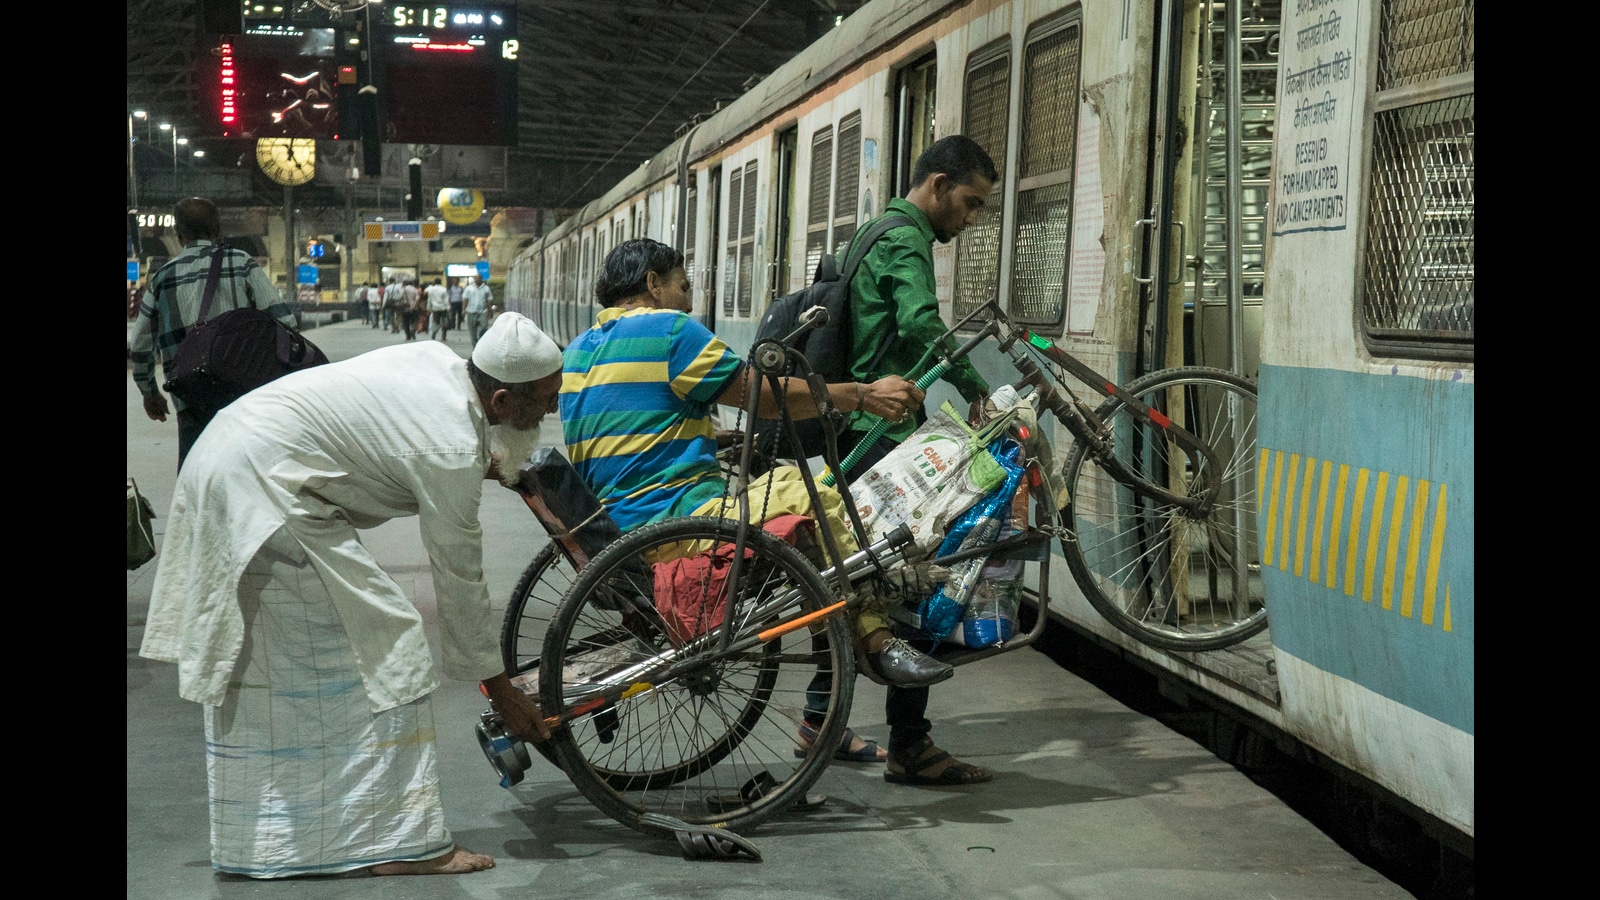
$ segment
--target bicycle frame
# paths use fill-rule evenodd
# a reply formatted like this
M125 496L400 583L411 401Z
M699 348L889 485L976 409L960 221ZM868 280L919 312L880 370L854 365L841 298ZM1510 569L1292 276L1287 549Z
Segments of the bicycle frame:
M995 333L1000 349L1024 377L1012 385L1018 389L1033 387L1047 407L1079 442L1084 443L1097 463L1126 487L1148 497L1178 507L1198 518L1210 512L1222 487L1220 461L1211 445L1103 376L1046 337L1012 323L994 299L981 305L945 333L948 338L985 312L989 316L979 334ZM1107 426L1063 384L1034 361L1027 350L1035 351L1103 396L1120 401L1142 423L1160 428L1190 458L1192 471L1204 472L1207 480L1199 494L1178 494L1135 473L1113 454L1115 437Z

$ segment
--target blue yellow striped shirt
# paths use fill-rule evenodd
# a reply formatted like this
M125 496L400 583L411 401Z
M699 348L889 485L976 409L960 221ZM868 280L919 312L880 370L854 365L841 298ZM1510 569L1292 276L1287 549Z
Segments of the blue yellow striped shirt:
M595 325L565 350L559 412L569 459L623 530L685 514L722 493L726 488L716 456L716 439L711 413L716 399L743 368L743 361L707 328L684 313L673 310L611 308L600 311Z

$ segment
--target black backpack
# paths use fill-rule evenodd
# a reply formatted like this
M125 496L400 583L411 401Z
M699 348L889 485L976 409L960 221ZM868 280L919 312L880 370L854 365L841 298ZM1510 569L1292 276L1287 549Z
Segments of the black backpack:
M813 371L829 384L854 380L849 368L853 344L851 286L856 271L876 240L892 228L915 224L908 216L888 215L872 223L853 245L841 272L832 256L824 253L811 285L773 301L757 329L752 348L765 339L779 340L796 330L801 312L819 305L828 309L827 323L802 335L796 342L796 349L802 351ZM780 433L781 419L757 419L751 423L759 451L769 458L793 456L792 441ZM810 419L792 423L807 457L822 456L825 448L824 420ZM876 349L872 365L874 369L896 338L891 332ZM791 370L790 375L798 376L803 373Z

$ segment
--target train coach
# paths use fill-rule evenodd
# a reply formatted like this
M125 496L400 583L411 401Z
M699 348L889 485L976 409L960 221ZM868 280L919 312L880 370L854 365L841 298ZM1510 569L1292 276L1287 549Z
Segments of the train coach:
M918 153L943 134L966 133L987 148L1001 171L981 221L934 252L939 301L949 323L996 296L1011 316L1122 383L1159 368L1195 364L1231 369L1258 384L1251 568L1265 592L1269 629L1229 650L1196 653L1156 650L1113 629L1087 604L1063 565L1049 568L1053 616L1161 676L1166 690L1211 701L1379 786L1469 845L1474 835L1474 8L1471 0L1258 0L1254 2L1091 0L874 0L518 255L506 280L506 307L532 316L564 344L594 322L594 275L609 249L632 237L648 236L682 249L692 281L693 314L740 352L748 348L768 302L807 284L822 253L835 253L892 197L904 195ZM980 349L973 359L993 385L1015 376L1000 354ZM930 403L957 398L946 386L933 387Z

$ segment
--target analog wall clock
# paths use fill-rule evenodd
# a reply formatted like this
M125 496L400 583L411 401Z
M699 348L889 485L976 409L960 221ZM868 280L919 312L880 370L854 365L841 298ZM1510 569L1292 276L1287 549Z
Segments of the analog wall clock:
M262 171L275 182L289 186L301 185L310 181L315 173L316 141L309 138L280 138L258 138L256 145L256 159Z

